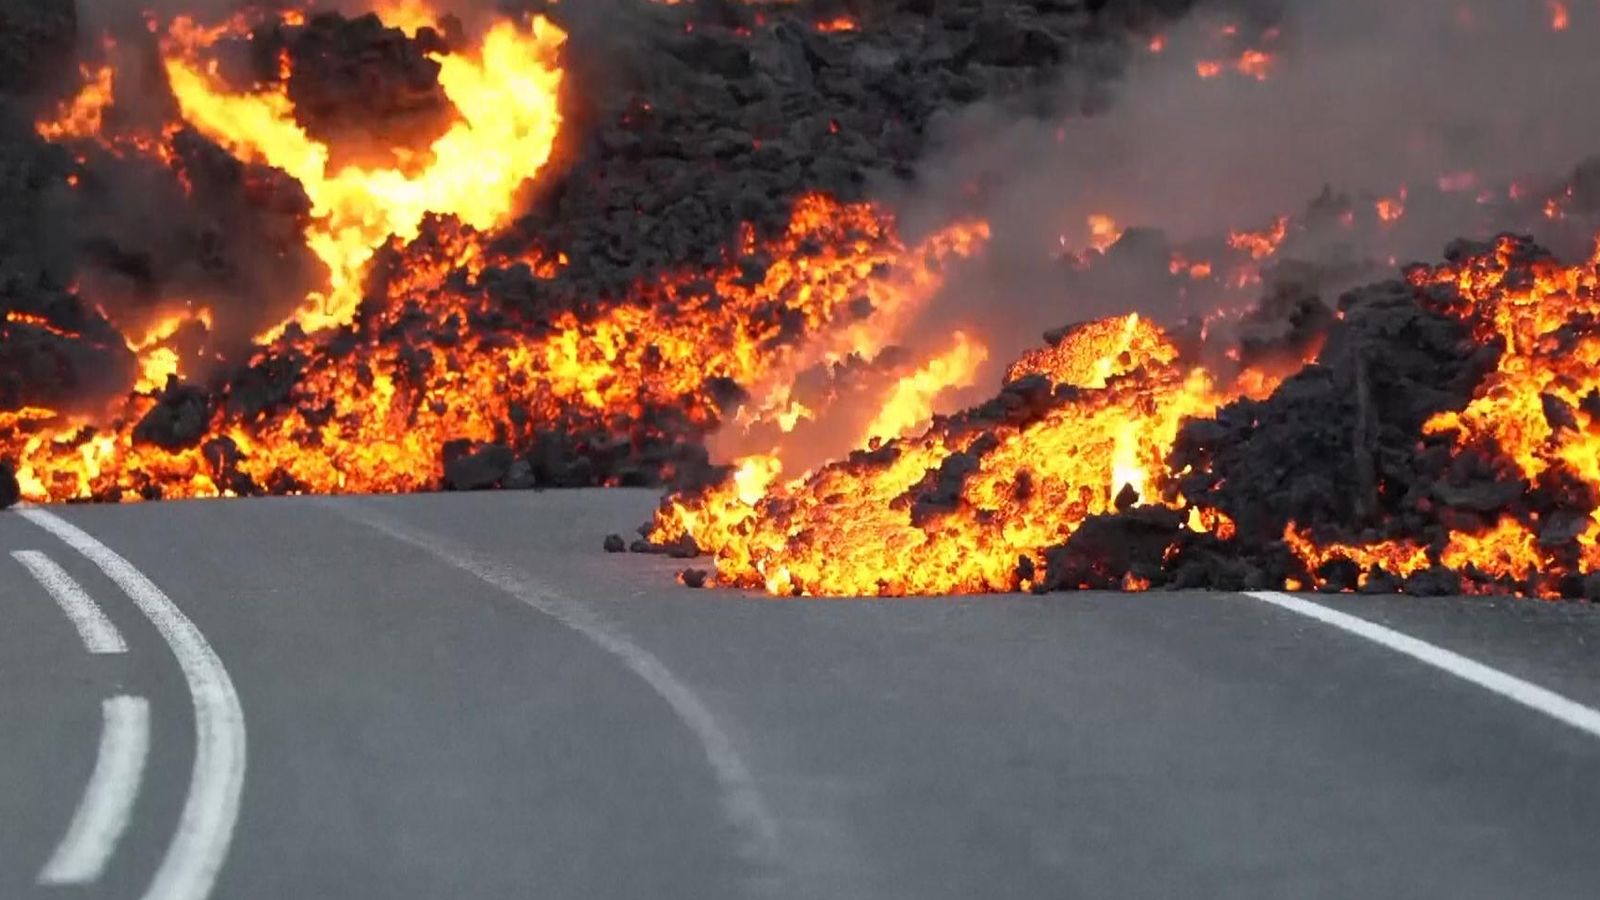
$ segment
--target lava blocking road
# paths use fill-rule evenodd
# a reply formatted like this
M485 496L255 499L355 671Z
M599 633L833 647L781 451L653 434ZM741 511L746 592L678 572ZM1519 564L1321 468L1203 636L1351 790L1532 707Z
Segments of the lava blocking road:
M0 895L143 897L755 897L1586 896L1593 892L1600 679L1590 648L1600 591L1600 138L1581 114L1599 72L1600 13L1559 2L1226 0L673 0L594 3L262 0L227 11L171 0L137 12L73 0L8 0L0 9L0 608L0 721Z
M18 170L16 205L43 224L8 241L0 359L0 499L125 501L196 497L659 485L673 493L645 535L656 550L709 557L709 583L793 595L918 595L1045 590L1192 588L1490 594L1600 599L1599 207L1593 137L1540 105L1459 109L1444 97L1383 155L1392 168L1335 191L1314 161L1288 181L1323 189L1292 215L1251 189L1229 199L1276 213L1256 228L1144 194L1172 165L1123 168L1116 153L1078 154L1108 140L1154 154L1147 106L1173 93L1241 119L1194 135L1281 118L1352 51L1396 44L1458 60L1543 58L1577 80L1592 64L1581 38L1600 18L1425 4L1409 11L1189 3L943 4L622 4L623 30L569 8L485 10L374 0L357 16L293 4L249 4L225 19L179 9L128 20L87 8L78 24L28 0L38 27L77 28L77 77L10 91L32 124L0 141ZM1485 148L1531 117L1553 133L1532 175ZM1027 166L955 177L962 159L1016 153ZM1229 192L1241 163L1228 159L1188 193ZM1029 187L1044 192L1045 216L1015 207Z

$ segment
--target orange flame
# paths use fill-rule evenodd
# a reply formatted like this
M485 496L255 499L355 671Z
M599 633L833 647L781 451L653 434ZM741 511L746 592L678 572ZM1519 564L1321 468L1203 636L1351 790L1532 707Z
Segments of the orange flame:
M953 346L930 360L916 371L898 380L882 407L865 431L867 441L897 437L913 428L926 425L932 414L934 398L948 389L970 386L977 370L988 357L988 350L964 332L956 331L953 337Z
M78 93L59 110L54 118L38 122L35 127L40 136L51 141L94 138L102 129L104 112L114 101L114 69L110 64L93 67L84 64L80 68L83 84Z
M909 248L895 237L893 219L870 205L844 205L815 195L798 202L788 233L764 248L776 259L759 283L751 284L737 265L672 275L636 286L636 296L605 306L605 313L590 320L565 312L537 333L449 331L457 340L448 345L430 341L429 364L419 369L412 349L390 332L425 309L423 319L442 329L489 313L488 301L471 281L463 289L450 273L480 273L488 260L474 233L461 229L406 252L405 264L359 335L354 359L333 352L314 335L299 339L308 362L287 403L256 420L238 421L224 407L213 411L209 434L237 449L236 469L260 490L272 485L289 492L398 492L436 488L442 478L441 446L452 440L492 441L518 414L540 429L559 429L574 421L604 422L649 408L674 408L702 430L711 430L723 413L707 382L722 378L744 385L763 384L811 350L789 344L784 322L799 319L820 345L836 344L867 326L853 316L857 298L868 297L888 316L909 307L938 281L938 269L948 257L969 253L987 231L978 223L954 225ZM135 393L88 437L74 421L31 422L23 435L0 433L0 450L17 461L24 496L36 501L226 495L236 486L203 446L173 452L134 441L133 426L154 401ZM537 277L550 277L558 263L530 260ZM739 244L754 245L748 228Z
M1594 398L1600 397L1600 338L1590 324L1600 316L1600 255L1580 265L1564 266L1548 258L1518 262L1513 258L1518 249L1510 239L1502 239L1493 252L1452 265L1414 271L1410 277L1418 287L1447 286L1455 289L1458 307L1449 311L1473 324L1475 341L1504 343L1496 369L1479 384L1470 403L1463 410L1440 412L1423 425L1424 434L1449 438L1459 453L1473 450L1513 467L1502 478L1522 477L1530 486L1557 471L1584 484L1590 492L1600 488L1600 422L1594 415ZM1528 522L1506 514L1484 529L1454 528L1437 556L1411 542L1393 541L1364 546L1318 546L1292 529L1285 539L1312 571L1331 558L1345 557L1364 569L1374 564L1395 575L1406 575L1437 563L1459 569L1469 565L1492 577L1534 583L1534 593L1552 594L1562 572L1600 572L1600 510L1592 510L1577 540L1578 556L1559 558L1540 546L1536 529Z
M1089 243L1092 248L1103 253L1121 237L1123 230L1111 215L1101 213L1093 213L1088 216L1086 220L1090 235Z
M1559 32L1566 31L1570 24L1570 17L1569 10L1566 4L1560 0L1546 0L1546 4L1549 14L1549 26L1552 31Z
M962 416L938 421L922 435L894 441L786 484L770 484L756 502L727 486L664 501L650 536L665 543L689 538L714 556L718 584L760 588L773 593L839 596L927 594L1015 590L1032 583L1042 565L1042 550L1066 539L1090 515L1111 511L1123 483L1150 491L1144 502L1159 502L1167 478L1162 461L1186 416L1205 414L1240 392L1204 371L1177 366L1178 351L1157 328L1135 315L1080 325L1054 346L1015 363L1007 377L1033 373L1070 387L1033 418L980 422L981 428L967 426ZM950 501L918 510L917 487L949 476L953 464L961 474Z
M360 275L376 249L392 236L413 239L426 213L452 214L479 230L496 227L513 212L518 186L538 173L549 158L561 120L557 100L563 74L556 60L566 35L546 19L536 18L527 31L507 22L497 23L485 36L475 56L452 54L438 57L440 84L461 119L432 144L430 162L421 172L353 167L329 172L330 149L309 136L296 121L283 84L255 94L232 94L220 85L199 56L216 34L182 18L174 23L165 47L165 69L185 120L245 161L259 161L283 170L303 185L315 209L307 243L329 269L329 291L309 298L291 320L307 331L347 323L360 299ZM395 8L416 11L416 3Z
M1248 252L1253 260L1260 260L1275 254L1286 236L1289 222L1288 217L1277 217L1270 227L1257 231L1230 231L1227 244L1234 249Z

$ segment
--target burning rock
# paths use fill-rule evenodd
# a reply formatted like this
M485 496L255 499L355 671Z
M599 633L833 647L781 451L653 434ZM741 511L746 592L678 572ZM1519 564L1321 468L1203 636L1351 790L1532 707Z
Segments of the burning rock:
M763 491L749 491L738 474L720 486L664 500L649 536L660 543L690 539L716 557L718 582L788 594L892 595L1017 590L1052 582L1037 580L1048 549L1064 543L1087 521L1130 506L1129 496L1159 496L1171 481L1162 463L1183 420L1276 382L1270 373L1236 367L1226 376L1197 367L1155 324L1135 315L1076 326L1055 335L1055 344L1012 365L1010 382L996 399L955 416L936 419L926 432L887 442L788 483L768 483ZM1070 565L1059 578L1094 583L1131 574L1114 557L1102 563L1088 560L1100 550L1092 538L1058 556ZM1152 530L1166 527L1157 516L1144 521ZM1114 533L1121 525L1096 525Z
M1393 265L1365 249L1331 253L1358 219L1387 235L1430 199L1416 185L1378 199L1325 192L1305 214L1193 239L1091 215L1088 249L1061 253L1062 278L1073 291L1118 296L1130 289L1191 317L1173 328L1132 313L1075 324L1013 362L995 399L952 416L931 416L939 392L971 384L989 349L978 331L938 331L927 315L950 267L980 251L991 232L982 219L936 222L909 236L867 188L908 177L949 110L982 98L1029 115L1083 114L1112 99L1098 88L1128 53L1127 28L1142 34L1187 2L905 2L644 4L597 22L572 3L472 31L417 4L381 4L376 18L244 12L226 22L159 21L85 51L82 88L25 130L0 120L0 199L49 227L0 222L0 448L24 497L47 500L346 490L382 491L678 484L638 549L716 560L680 579L790 593L889 594L1163 585L1585 594L1600 563L1594 263L1563 267L1524 238L1451 248L1447 263L1321 300ZM1555 192L1509 197L1553 222L1593 206L1592 164ZM1201 78L1269 78L1273 57L1230 46ZM1436 192L1487 208L1471 172L1441 175ZM48 24L47 49L66 20L34 0L0 14ZM799 442L856 451L814 468L784 454ZM733 465L712 465L711 435L740 446ZM1091 86L1069 98L1043 88L1068 73Z
M1258 311L1256 336L1275 332L1283 347L1253 356L1282 359L1286 348L1321 346L1305 368L1281 380L1240 373L1228 388L1154 328L1130 317L1073 327L1012 365L1011 373L1027 373L989 404L943 421L915 440L895 441L754 497L725 485L665 500L650 533L655 540L691 538L715 555L719 581L782 593L901 594L983 590L1178 587L1400 590L1423 595L1492 591L1583 596L1600 564L1600 488L1594 412L1600 405L1600 257L1566 267L1526 239L1504 236L1491 245L1456 244L1441 267L1411 267L1405 279L1343 294L1336 319L1276 295ZM1046 394L1047 379L1070 379Z
M1316 362L1286 380L1271 396L1259 401L1244 400L1219 409L1214 418L1199 419L1182 428L1167 464L1175 472L1188 472L1176 486L1191 503L1225 512L1245 540L1256 542L1280 538L1290 520L1308 527L1363 528L1394 513L1401 496L1391 492L1379 493L1379 486L1412 484L1413 449L1421 424L1434 413L1462 405L1471 388L1494 363L1495 348L1474 346L1467 325L1449 315L1420 306L1411 285L1392 281L1346 294L1340 299L1341 319L1333 324Z
M23 274L0 274L0 394L0 411L28 408L83 409L126 390L134 379L135 361L117 331L103 316L85 309L79 298L47 283L48 275L40 273L31 284Z

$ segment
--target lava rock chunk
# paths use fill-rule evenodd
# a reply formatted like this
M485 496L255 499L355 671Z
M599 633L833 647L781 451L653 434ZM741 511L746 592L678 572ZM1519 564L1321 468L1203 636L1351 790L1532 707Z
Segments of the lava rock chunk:
M22 92L36 90L70 72L77 32L77 15L74 0L5 0L0 5L0 92Z
M17 503L21 498L21 492L12 463L5 460L0 460L0 509L5 509Z
M173 383L159 394L157 402L136 425L133 431L133 438L136 443L150 444L169 451L177 451L198 445L205 436L210 424L211 403L208 393L199 387Z
M444 481L447 488L461 491L482 490L496 486L509 472L515 461L515 455L509 446L502 444L474 445L467 441L452 441L444 447Z

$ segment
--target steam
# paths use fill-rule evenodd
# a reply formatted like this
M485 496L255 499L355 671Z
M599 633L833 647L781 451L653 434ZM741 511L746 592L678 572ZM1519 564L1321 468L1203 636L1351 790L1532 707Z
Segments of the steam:
M1088 247L1088 215L1106 212L1124 226L1148 226L1176 242L1267 226L1277 215L1299 215L1328 186L1370 214L1375 200L1409 189L1406 215L1383 233L1380 257L1432 259L1455 237L1485 238L1511 225L1474 200L1480 190L1557 182L1600 145L1600 120L1584 114L1591 85L1600 83L1600 10L1572 3L1562 30L1555 30L1555 4L1449 0L1346 0L1338 3L1287 0L1269 32L1247 4L1224 15L1213 5L1180 22L1151 48L1132 46L1129 72L1100 104L1077 82L1059 87L1057 108L1104 107L1094 115L1047 121L998 104L977 105L945 122L913 192L898 203L911 222L935 222L977 207L995 229L988 259L950 288L924 329L933 335L977 318L991 341L991 360L1003 361L1054 324L1135 310L1171 319L1206 310L1187 308L1157 287L1160 252L1139 265L1139 239L1117 249L1127 261L1088 287L1070 284L1058 259L1061 246ZM1246 48L1273 54L1265 81L1228 69L1213 78L1199 77L1196 60L1232 60ZM1301 259L1336 249L1300 246Z

